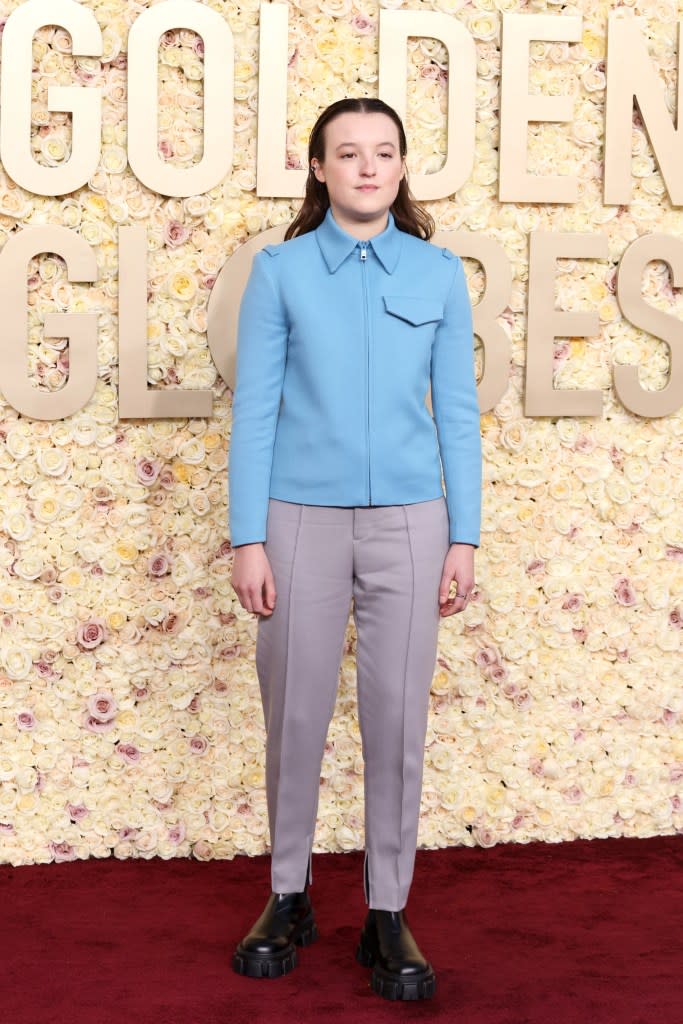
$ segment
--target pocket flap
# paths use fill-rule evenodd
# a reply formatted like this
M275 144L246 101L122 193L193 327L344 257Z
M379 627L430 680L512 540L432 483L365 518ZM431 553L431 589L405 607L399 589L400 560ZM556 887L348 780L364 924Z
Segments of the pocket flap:
M414 297L402 295L398 296L385 296L383 298L387 312L415 326L438 321L443 318L443 304L437 300L423 297Z

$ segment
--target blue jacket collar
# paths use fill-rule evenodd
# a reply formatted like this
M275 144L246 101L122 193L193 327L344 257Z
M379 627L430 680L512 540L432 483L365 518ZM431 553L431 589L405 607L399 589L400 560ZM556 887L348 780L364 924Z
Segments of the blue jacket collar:
M332 214L331 208L328 208L325 218L315 231L320 248L330 273L334 273L350 254L359 245L359 240L342 229L336 222ZM383 232L369 240L368 243L387 273L393 273L397 264L401 246L401 234L395 223L393 215L389 212L387 226Z

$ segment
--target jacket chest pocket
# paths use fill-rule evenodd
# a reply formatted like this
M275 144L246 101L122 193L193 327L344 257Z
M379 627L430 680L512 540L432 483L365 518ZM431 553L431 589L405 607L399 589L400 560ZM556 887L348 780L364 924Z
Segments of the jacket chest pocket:
M417 328L432 325L431 335L435 326L443 319L444 311L443 303L435 299L402 295L384 295L383 299L385 310L392 317L411 327Z

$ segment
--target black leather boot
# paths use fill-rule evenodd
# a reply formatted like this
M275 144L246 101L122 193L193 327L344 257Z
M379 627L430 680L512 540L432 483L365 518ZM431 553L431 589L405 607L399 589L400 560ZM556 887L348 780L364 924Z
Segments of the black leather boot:
M238 945L233 957L233 968L238 974L261 978L273 978L282 976L293 970L297 963L296 945L305 946L316 940L318 936L307 888L302 893L272 893L263 912L250 931Z
M373 967L371 986L376 993L390 1000L413 1000L429 998L435 993L435 975L431 966L422 955L410 931L403 911L391 911L370 909L363 927L355 958L364 966Z

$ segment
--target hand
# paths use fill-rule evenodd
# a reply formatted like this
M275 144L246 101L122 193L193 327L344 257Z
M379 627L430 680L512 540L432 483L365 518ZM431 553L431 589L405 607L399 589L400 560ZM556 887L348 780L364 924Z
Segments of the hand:
M231 582L241 604L247 611L267 616L272 614L275 606L276 594L273 573L262 543L251 543L234 548Z
M451 543L445 559L439 590L439 614L443 617L460 612L467 606L474 583L474 546L466 543ZM452 582L456 583L456 595L449 597Z

